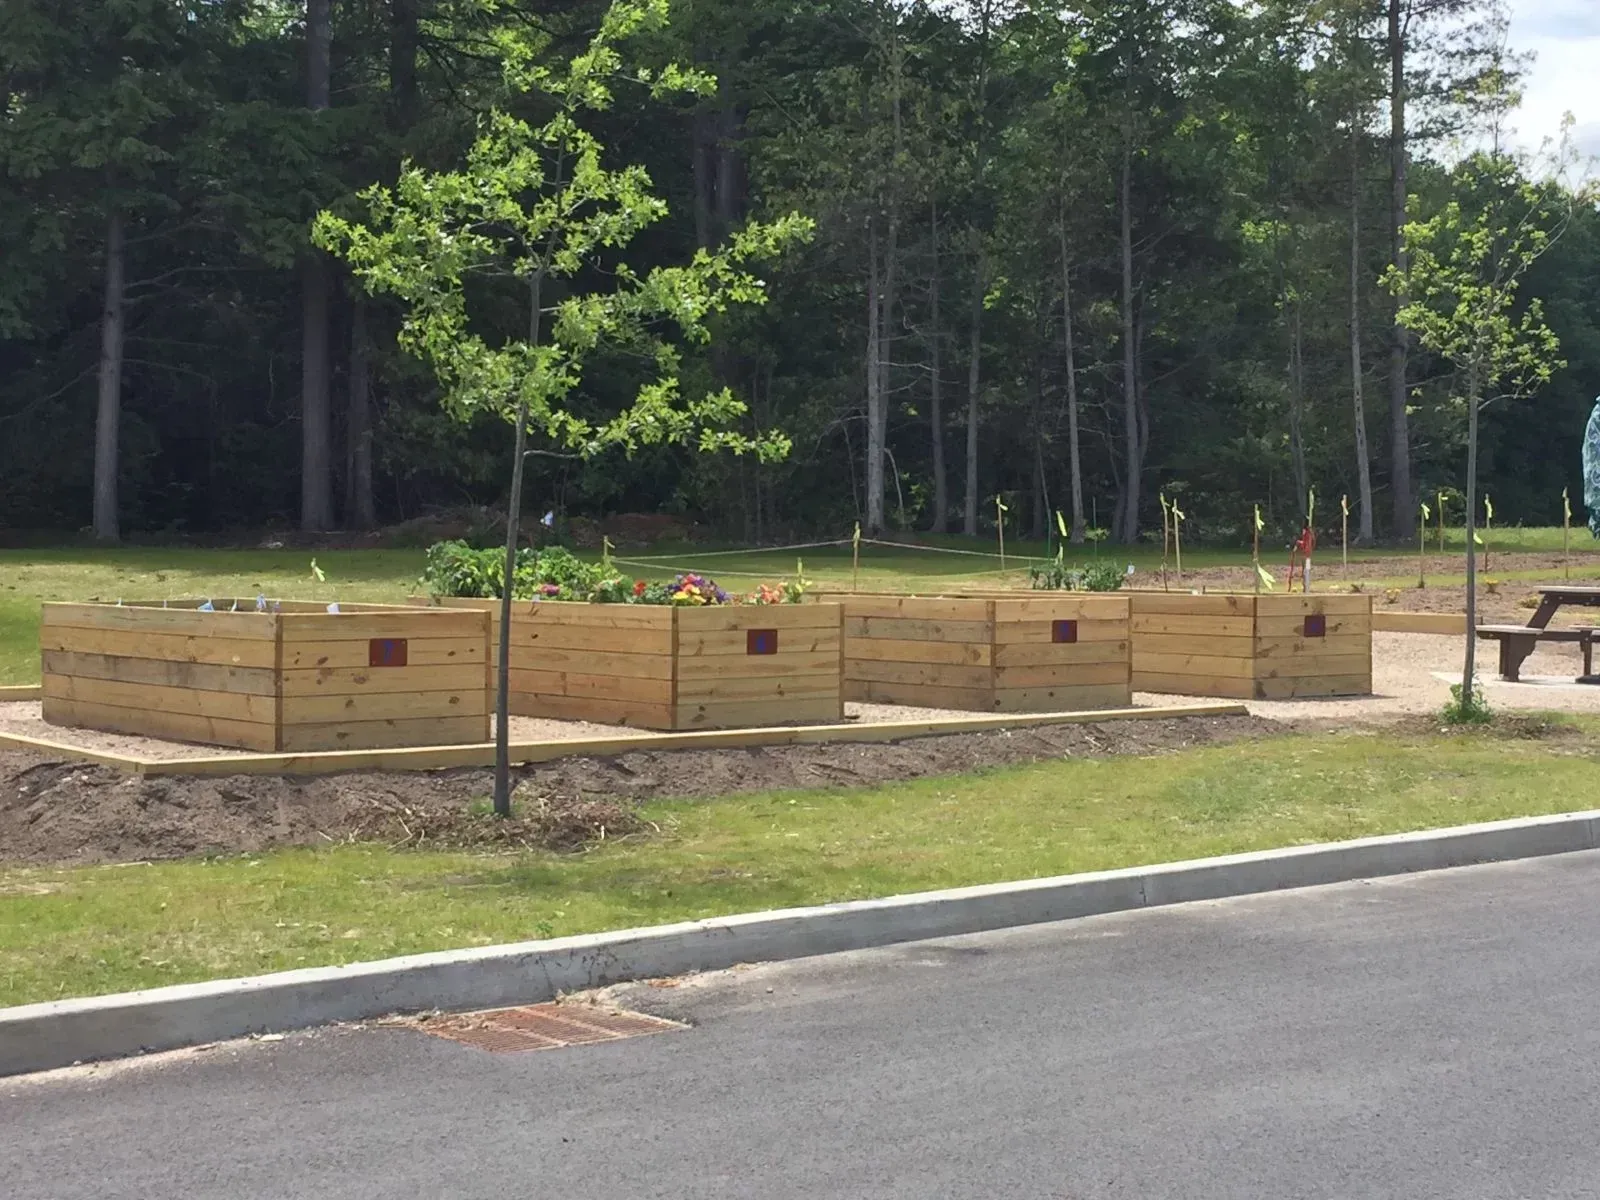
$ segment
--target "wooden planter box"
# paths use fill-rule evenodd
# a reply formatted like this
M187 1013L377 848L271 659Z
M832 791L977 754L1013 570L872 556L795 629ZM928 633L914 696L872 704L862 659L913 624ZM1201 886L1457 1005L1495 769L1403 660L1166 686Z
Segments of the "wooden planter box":
M845 698L854 701L982 711L1067 711L1126 706L1131 702L1128 599L1116 594L1031 596L1017 599L979 598L937 598L830 593L843 607L845 616Z
M257 613L254 600L239 602L239 611L196 612L196 605L45 603L41 631L43 719L53 724L269 752L292 752L476 743L489 740L488 681L489 621L479 612L430 611L400 606L340 604L340 613L328 613L324 604L279 602L280 611ZM212 602L221 610L232 600Z
M1245 699L1283 699L1372 693L1372 597L1352 595L1269 595L1132 592L1133 687L1139 691Z
M516 601L512 616L509 711L517 715L597 722L663 730L721 729L841 721L843 716L841 689L841 614L838 605L727 605L696 607ZM418 598L417 603L481 610L491 614L491 665L497 663L499 600L457 598Z

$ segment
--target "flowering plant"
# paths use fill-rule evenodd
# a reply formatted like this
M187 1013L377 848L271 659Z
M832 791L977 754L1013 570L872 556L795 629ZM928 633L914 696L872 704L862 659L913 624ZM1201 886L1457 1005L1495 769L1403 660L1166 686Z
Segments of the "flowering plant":
M733 602L728 593L709 578L693 573L678 575L672 587L670 600L672 604L684 606L699 606L715 604L727 604Z

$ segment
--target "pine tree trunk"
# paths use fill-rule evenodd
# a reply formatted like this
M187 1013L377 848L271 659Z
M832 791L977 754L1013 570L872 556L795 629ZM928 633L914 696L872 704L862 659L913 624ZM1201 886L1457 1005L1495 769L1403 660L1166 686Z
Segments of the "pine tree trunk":
M415 123L418 105L417 58L419 43L419 23L418 0L390 0L390 53L389 62L391 117L394 126L402 130L408 129Z
M1390 212L1391 250L1395 267L1403 276L1408 266L1403 231L1406 218L1408 158L1406 119L1405 42L1402 20L1403 0L1388 0L1388 49L1391 71L1390 105L1391 109L1390 151L1391 179ZM1389 376L1391 431L1391 488L1393 504L1391 531L1397 541L1409 540L1416 506L1412 493L1407 405L1410 392L1407 385L1409 335L1396 318L1390 333ZM1396 314L1404 299L1395 297Z
M979 405L981 382L982 324L984 288L982 254L975 256L973 292L971 302L969 338L964 502L963 517L963 534L977 536L978 486Z
M302 529L309 531L325 531L333 525L331 466L331 420L329 366L329 281L325 262L320 252L309 248L301 263L302 301ZM316 113L329 106L331 38L330 0L306 0L307 49L307 107Z
M1360 113L1352 113L1351 131L1350 218L1350 341L1353 418L1359 506L1357 542L1370 545L1373 537L1372 489L1369 446L1364 407L1364 388L1361 322L1360 173Z
M949 495L944 443L942 336L940 308L941 286L938 213L935 205L932 210L932 266L930 284L930 413L931 455L934 485L933 510L930 532L942 534L948 530Z
M1121 315L1123 355L1125 469L1123 483L1125 501L1120 509L1118 540L1128 545L1138 541L1142 459L1138 405L1134 316L1131 199L1132 135L1130 126L1125 123L1119 194L1121 269Z
M1290 401L1289 424L1292 469L1298 494L1297 509L1303 519L1308 516L1309 477L1305 450L1304 427L1305 394L1303 356L1303 316L1298 298L1287 301L1291 305L1290 322Z
M352 301L348 384L346 488L345 507L346 523L353 529L369 530L377 526L372 483L372 442L370 361L366 322L366 303L358 294Z
M875 534L883 531L885 486L884 461L885 398L883 394L882 320L883 314L881 291L879 250L876 225L869 219L868 236L869 242L867 300L866 403L866 456L865 460L866 496L865 526L868 532Z
M1079 408L1076 377L1074 329L1070 269L1064 213L1060 233L1062 259L1063 323L1069 445L1069 477L1071 512L1070 542L1074 545L1082 545L1085 540L1086 521L1084 511L1079 428Z
M93 486L93 531L97 539L114 542L120 540L119 492L121 393L125 336L125 274L126 262L124 217L114 206L108 216L106 233L101 343L98 370L97 407Z
M1476 556L1474 543L1479 423L1478 372L1474 367L1469 371L1468 388L1468 449L1465 505L1466 601L1466 625L1462 691L1463 704L1471 701L1475 674L1476 618Z

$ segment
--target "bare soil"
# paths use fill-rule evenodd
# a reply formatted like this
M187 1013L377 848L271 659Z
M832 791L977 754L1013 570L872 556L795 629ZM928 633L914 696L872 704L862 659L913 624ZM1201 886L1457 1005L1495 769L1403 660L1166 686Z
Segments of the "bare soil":
M926 737L888 744L835 744L699 751L636 751L610 758L574 758L518 770L518 820L506 825L481 816L492 782L487 770L397 773L359 772L327 777L144 778L28 752L0 750L0 862L91 864L261 851L273 847L363 840L414 845L524 845L564 850L638 829L636 805L654 798L706 798L778 789L859 786L1065 758L1160 754L1280 732L1282 725L1249 716L1136 720Z
M1537 587L1562 583L1564 574L1563 557L1557 552L1521 552L1491 555L1491 568L1480 572L1478 601L1480 621L1491 623L1524 622L1538 601ZM1351 558L1348 575L1356 587L1373 595L1375 610L1442 613L1465 613L1466 591L1464 584L1416 586L1419 565L1415 558ZM1212 567L1184 571L1183 585L1219 589L1252 590L1256 584L1250 566ZM1336 549L1314 559L1313 588L1343 590L1343 574ZM1425 568L1432 577L1458 576L1465 570L1461 555L1428 554ZM1593 624L1595 614L1578 608L1558 613L1553 625ZM1407 578L1406 586L1383 588L1360 585L1365 578ZM1266 563L1278 578L1281 587L1287 563ZM1504 575L1537 573L1537 580L1505 580ZM1573 557L1582 565L1594 561L1590 558ZM1178 587L1176 576L1169 576L1169 586Z

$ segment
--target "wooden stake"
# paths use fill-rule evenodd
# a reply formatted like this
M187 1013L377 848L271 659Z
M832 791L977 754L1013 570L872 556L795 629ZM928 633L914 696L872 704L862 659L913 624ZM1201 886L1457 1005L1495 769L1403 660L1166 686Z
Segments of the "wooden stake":
M1253 539L1252 559L1254 570L1254 590L1258 595L1261 589L1260 542L1260 533L1263 524L1259 509L1259 503L1254 508Z
M1488 572L1490 565L1490 535L1492 527L1493 508L1490 496L1486 493L1484 497L1485 513L1485 520L1481 536L1483 547L1483 570Z
M853 559L852 574L852 592L859 591L859 558L861 535L859 520L855 525L852 540L852 555Z
M1161 572L1163 591L1168 590L1168 580L1167 575L1169 543L1170 539L1170 522L1169 505L1163 491L1158 494L1163 518L1163 552Z
M1346 494L1341 496L1342 524L1342 578L1348 581L1348 518L1349 514L1348 495Z
M1562 496L1563 502L1563 558L1564 578L1570 581L1570 560L1569 556L1570 544L1570 525L1572 512L1570 503L1569 490L1564 487Z
M1427 527L1427 523L1430 513L1428 506L1423 501L1420 505L1421 518L1419 522L1419 578L1418 589L1425 589L1426 585L1425 576L1425 558Z
M995 500L997 515L997 531L999 542L999 551L1000 569L1003 574L1006 570L1004 540L1004 515L1007 510L1000 496L996 495Z
M1437 514L1438 536L1438 549L1442 555L1445 551L1445 510L1446 498L1442 491L1437 494L1438 509Z
M1183 581L1181 549L1181 525L1186 516L1177 506L1175 501L1171 506L1173 536L1175 555L1177 579L1181 587Z

